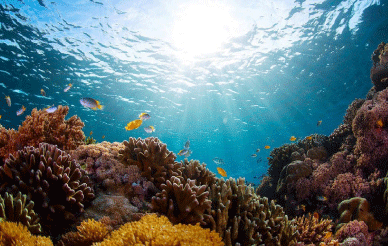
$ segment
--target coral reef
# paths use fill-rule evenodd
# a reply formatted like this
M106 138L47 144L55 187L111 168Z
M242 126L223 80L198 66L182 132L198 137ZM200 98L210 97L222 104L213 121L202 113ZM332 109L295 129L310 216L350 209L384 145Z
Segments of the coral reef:
M22 150L18 151L16 157L12 155L7 159L4 165L0 167L0 180L2 180L0 191L1 194L8 192L15 194L19 191L27 195L27 199L35 202L35 212L41 217L41 224L44 232L60 233L65 226L73 221L79 213L84 212L84 204L94 198L94 195L89 178L76 162L70 160L70 156L53 145L41 143L38 148L30 147L26 147Z
M355 243L350 245L358 245L362 246L362 245L366 246L371 245L371 239L372 239L370 234L368 231L368 227L364 221L363 221L354 220L347 223L343 226L335 233L335 237L339 242L343 242L344 244L346 240L349 246L350 241L351 242Z
M208 188L210 193L209 197L212 202L212 206L205 215L206 226L219 233L226 245L251 245L255 244L276 245L293 245L296 241L297 233L296 228L288 219L281 206L277 205L272 201L269 203L267 198L261 198L256 195L253 188L245 184L245 180L240 177L237 181L231 178L225 181L221 179L215 184Z
M188 161L186 157L184 160L185 161L181 161L182 167L181 171L182 173L183 180L180 180L184 182L189 179L197 181L196 182L196 186L205 185L209 186L216 182L217 179L215 174L208 169L206 168L206 164L202 163L202 164L197 160L192 160Z
M49 113L44 110L38 110L35 108L32 110L31 115L28 115L20 127L19 125L18 131L11 129L8 130L2 127L0 130L0 157L6 159L9 154L14 154L25 146L30 146L37 147L43 142L56 145L63 150L71 150L82 144L85 136L82 130L84 123L77 116L73 116L66 120L65 118L69 110L69 106L58 106L58 108L54 113Z
M296 160L285 166L280 174L279 180L277 185L276 192L284 192L287 187L291 183L295 183L298 179L303 178L309 176L312 172L313 171L311 166L306 162L300 161L301 160Z
M41 233L41 226L39 223L39 216L33 211L34 202L30 201L26 204L27 200L26 195L22 195L21 192L18 192L16 197L13 197L13 195L6 192L3 199L0 195L0 221L18 222L22 224L27 227L27 228L31 233L36 234Z
M224 245L219 236L216 232L201 228L199 225L185 225L179 224L173 226L165 216L158 217L154 214L150 214L143 217L140 221L128 223L124 225L117 230L112 232L103 242L93 244L96 246L103 246L107 245L112 246L137 245L171 246L185 245L202 246L219 246Z
M129 141L124 141L125 149L119 151L120 155L120 160L128 165L137 165L141 171L141 175L154 183L156 187L160 190L160 186L173 176L180 177L182 164L175 161L176 157L174 153L169 151L166 144L161 143L158 138L149 137L143 140L139 138L138 139L130 138Z
M49 238L41 236L33 236L27 228L27 227L20 223L12 222L4 221L6 222L0 222L0 245L9 246L17 245L17 246L21 245L26 246L53 246L53 242Z
M171 177L166 183L161 185L162 192L158 193L155 197L152 198L152 211L166 215L173 224L181 223L194 225L198 223L204 224L203 215L206 210L211 208L211 201L207 199L209 195L209 191L205 191L207 187L206 185L199 186L195 185L195 180L188 179L183 185L178 177Z
M370 204L365 198L355 197L348 200L342 201L338 206L338 210L341 215L336 229L337 230L347 223L353 220L364 221L367 226L370 230L376 230L382 228L382 222L377 221L374 217L370 210Z
M110 232L110 228L103 223L92 219L87 220L83 221L82 220L81 225L77 226L77 232L70 232L63 235L61 239L56 245L59 246L69 246L67 245L76 246L89 246L97 242L101 242L108 236Z
M378 45L378 46L376 50L372 53L373 66L371 69L370 73L370 77L377 91L380 91L384 89L388 86L388 65L387 67L388 59L388 45L383 42Z
M295 221L299 235L297 238L297 242L302 242L305 244L313 244L315 245L321 242L326 241L330 241L330 238L325 238L329 233L330 235L333 225L332 220L319 218L316 213L314 214L309 213L307 216L305 215L296 218L296 221Z

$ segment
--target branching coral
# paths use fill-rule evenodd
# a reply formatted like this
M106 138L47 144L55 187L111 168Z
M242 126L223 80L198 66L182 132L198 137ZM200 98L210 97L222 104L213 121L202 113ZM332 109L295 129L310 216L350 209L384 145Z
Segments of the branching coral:
M30 231L23 225L19 223L6 221L4 222L0 222L0 245L9 246L17 245L17 246L21 245L26 246L54 246L50 238L39 236L35 236L31 235Z
M26 195L22 195L19 191L16 197L14 197L6 192L4 196L4 200L0 195L0 221L4 221L19 222L28 228L29 231L36 234L41 233L41 226L39 223L39 216L33 211L34 202L30 201L27 205L26 202L27 200Z
M297 237L298 242L302 242L306 244L314 244L316 245L321 242L326 241L330 241L330 238L325 238L326 235L331 232L333 225L332 220L326 219L320 219L312 214L308 214L308 216L303 215L303 216L297 218L295 222L299 233L298 239Z
M169 180L167 180L166 184L162 184L161 187L162 191L152 198L152 211L160 213L167 216L172 223L177 224L177 223L192 224L203 223L203 215L206 210L211 208L211 201L207 199L210 193L206 191L207 185L197 186L195 185L195 181L189 179L183 184L178 177L173 177Z
M7 130L3 128L0 129L0 154L3 159L7 158L9 154L14 154L24 146L31 146L38 147L39 143L45 142L56 145L61 149L66 150L74 149L83 143L85 136L82 130L84 123L77 116L73 116L65 121L65 116L68 114L69 108L68 106L58 106L58 109L52 113L42 110L33 109L31 115L27 116L25 120L16 132L14 129Z
M125 149L120 151L121 159L122 162L128 165L137 165L141 171L141 175L154 183L156 187L160 189L160 185L164 183L173 176L180 177L182 164L175 162L176 157L174 153L169 151L166 144L161 143L158 138L149 137L144 140L137 138L139 139L130 138L129 141L124 141Z
M84 211L84 204L92 199L94 195L89 178L76 162L70 160L70 156L53 145L45 144L41 143L38 148L26 147L17 153L16 158L12 155L7 159L4 165L0 167L0 178L2 181L0 188L0 193L9 192L15 194L19 191L27 195L27 199L35 202L35 211L41 218L41 222L43 229L47 232L49 228L51 233L58 233L68 222L72 222L78 214Z
M82 220L81 225L77 226L77 232L70 232L63 235L61 240L55 245L60 246L69 246L67 245L76 246L89 246L94 243L103 241L107 237L110 232L109 228L103 223L92 219L87 220L83 221Z
M298 234L294 225L288 219L281 206L277 205L272 200L270 204L267 198L261 198L256 195L252 187L246 185L244 179L235 180L231 178L225 181L221 179L215 184L208 189L210 193L209 197L212 202L212 207L205 216L206 226L219 233L226 245L252 245L256 244L275 245L291 245L295 243Z
M158 217L154 214L150 214L143 217L140 221L136 222L127 223L117 230L112 232L111 235L102 242L93 244L95 246L114 246L137 245L169 246L179 246L177 245L187 246L191 245L196 246L219 246L224 245L219 236L216 232L201 228L199 225L185 225L179 224L173 226L165 216Z
M215 174L208 169L206 168L206 164L200 164L200 162L196 160L192 160L188 161L186 157L181 163L182 163L182 174L183 180L191 179L196 181L196 185L198 186L202 185L206 185L208 186L216 182L217 179Z
M368 201L365 198L355 197L348 200L342 201L338 206L338 210L341 215L336 229L337 230L343 226L346 223L350 222L351 220L355 220L364 221L370 230L376 230L382 227L382 223L376 220L373 215L370 211L370 206Z

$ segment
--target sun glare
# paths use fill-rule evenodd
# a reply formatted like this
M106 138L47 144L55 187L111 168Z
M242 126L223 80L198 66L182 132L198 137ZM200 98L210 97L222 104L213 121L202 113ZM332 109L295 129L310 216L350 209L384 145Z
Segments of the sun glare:
M235 25L227 7L219 5L187 5L181 8L182 10L175 21L173 29L172 38L174 44L179 51L183 58L187 59L209 53L216 52L228 38L230 38Z

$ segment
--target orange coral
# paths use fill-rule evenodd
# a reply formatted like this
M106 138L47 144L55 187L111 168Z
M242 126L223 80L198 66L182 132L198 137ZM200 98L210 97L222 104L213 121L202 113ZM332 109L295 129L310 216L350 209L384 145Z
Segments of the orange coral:
M84 123L77 116L73 116L65 121L65 116L68 114L69 108L68 106L58 106L58 109L53 113L49 113L44 110L38 110L34 108L31 113L19 127L17 132L13 129L8 130L2 127L0 130L0 155L3 159L7 158L9 154L14 154L25 146L31 146L38 147L39 143L44 142L56 145L63 150L71 150L82 144L85 136L82 130Z
M9 245L38 246L52 246L53 244L49 238L40 236L33 236L29 231L26 226L19 223L5 221L0 223L0 245Z
M300 217L297 217L296 222L298 232L299 230L299 235L297 238L298 242L302 242L306 244L317 244L324 241L326 242L330 241L330 238L326 236L329 235L333 226L332 220L326 219L320 219L316 216L313 216L313 214L310 214L307 216L304 215Z
M124 225L119 229L115 231L107 238L103 242L92 244L96 246L103 246L107 245L112 246L137 245L169 246L173 246L182 245L180 246L191 245L196 246L224 245L220 237L216 232L201 228L199 225L184 225L180 224L173 226L165 216L158 217L154 214L150 214L143 217L140 221L128 223Z

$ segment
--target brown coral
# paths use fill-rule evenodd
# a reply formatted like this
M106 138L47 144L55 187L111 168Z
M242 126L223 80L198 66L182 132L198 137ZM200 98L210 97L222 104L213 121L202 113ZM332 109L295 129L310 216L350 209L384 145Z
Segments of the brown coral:
M70 156L53 145L40 143L38 148L30 147L26 147L22 150L17 152L16 158L12 155L7 159L4 165L0 167L0 178L2 181L0 188L0 193L8 192L15 194L19 191L27 195L27 199L35 202L35 211L41 218L41 223L43 228L46 233L50 227L50 233L59 233L66 224L73 221L78 213L84 212L84 204L92 199L94 196L90 181L84 170L74 161L70 161Z
M309 213L308 216L303 215L303 216L297 218L295 222L297 226L297 230L299 231L298 242L302 242L306 244L312 244L316 245L321 242L326 241L330 241L330 238L324 238L331 232L333 225L332 220L319 218Z
M385 89L388 85L388 65L387 67L388 61L388 45L383 42L378 45L377 49L373 52L372 58L374 65L371 69L370 73L370 77L377 91L379 91Z
M154 183L156 187L160 189L160 185L164 183L173 176L180 177L182 164L175 162L176 157L174 153L169 151L166 144L161 143L158 138L150 137L143 140L139 138L138 139L130 138L129 141L124 141L125 149L120 151L121 161L129 165L137 165L141 171L141 175Z
M17 245L30 246L54 246L50 238L39 236L33 236L27 228L27 227L19 223L4 221L6 222L0 222L0 245L9 246Z
M124 225L119 229L111 233L111 235L102 242L94 244L96 246L114 246L137 245L169 246L176 246L180 245L185 246L220 246L224 245L219 236L216 232L201 228L199 225L185 225L179 224L173 226L165 216L158 217L154 214L150 214L143 217L140 221L128 223Z
M219 233L226 245L252 245L256 244L275 245L291 245L295 244L298 233L295 227L288 219L281 206L275 205L274 201L268 202L268 198L261 198L256 195L253 188L245 184L245 180L240 178L237 181L231 178L225 181L221 179L215 184L208 189L210 193L209 197L212 202L212 207L205 216L206 226Z
M182 174L183 180L191 179L196 181L196 185L206 185L208 186L216 182L217 179L215 174L208 169L206 168L206 164L202 163L202 164L197 160L192 160L188 161L187 157L181 162L182 164Z
M4 221L19 222L28 228L29 231L36 234L41 233L41 226L39 223L39 216L33 211L34 202L30 201L26 204L27 200L26 195L22 195L19 191L16 197L14 197L6 192L4 198L4 200L0 195L0 221Z
M152 198L152 211L160 213L167 216L171 222L175 224L179 223L190 224L204 223L203 218L204 211L211 208L211 201L207 199L210 193L206 191L207 185L197 186L195 185L195 181L189 179L183 184L178 177L173 177L169 180L167 180L166 184L162 184L161 187L162 191Z
M7 158L9 154L14 154L25 146L31 146L38 147L39 143L44 142L57 145L60 149L67 150L75 149L75 148L83 143L85 136L82 130L84 123L77 116L73 116L65 121L65 116L68 114L69 108L68 106L58 106L58 109L53 113L49 113L44 110L38 110L35 108L32 110L31 115L27 116L24 122L19 126L18 131L12 130L14 129L7 130L1 126L0 133L0 154L3 159Z

